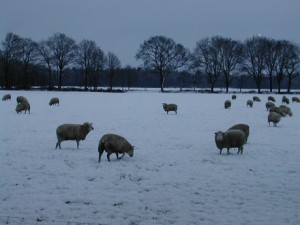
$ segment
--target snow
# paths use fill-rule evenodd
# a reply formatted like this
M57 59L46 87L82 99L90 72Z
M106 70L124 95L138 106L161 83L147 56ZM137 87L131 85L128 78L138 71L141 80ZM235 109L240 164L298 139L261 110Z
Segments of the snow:
M252 98L254 94L238 94L230 109L224 110L224 101L231 98L231 94L165 93L150 91L140 91L120 93L62 92L32 91L0 91L0 97L9 92L12 96L12 101L0 101L0 224L33 224L35 220L39 224L104 224L224 224L300 224L300 152L299 148L300 114L300 103L290 103L290 107L294 113L293 117L282 118L277 127L268 126L265 104L268 95L258 95L263 102L254 102L253 108L246 107L246 101ZM214 133L220 130L224 131L235 123L246 123L250 125L250 134L243 155L237 155L237 149L230 149L231 154L227 156L226 149L220 156L214 140ZM124 136L136 148L132 159L127 154L122 160L117 160L115 155L111 155L111 162L107 161L105 152L99 164L97 147L100 137L106 133L115 133ZM91 121L95 129L88 134L87 139L81 142L77 150L75 141L61 142L62 150L55 149L57 139L55 132L57 126L64 123L82 123ZM26 96L31 104L31 114L15 113L16 98L20 95ZM167 116L162 107L162 102L178 104L178 115L171 111ZM49 100L53 97L60 97L60 106L48 106ZM281 104L282 95L274 94L277 105Z

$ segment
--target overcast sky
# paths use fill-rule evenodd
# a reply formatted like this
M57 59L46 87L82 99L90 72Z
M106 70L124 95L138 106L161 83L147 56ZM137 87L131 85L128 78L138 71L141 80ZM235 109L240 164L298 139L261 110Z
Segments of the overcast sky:
M0 41L4 40L6 34L10 32L38 41L48 38L57 32L63 33L72 38L78 43L83 39L94 40L101 49L106 53L110 51L116 54L121 61L122 66L139 66L141 62L135 60L135 55L141 43L153 36L162 35L171 38L176 42L180 43L192 51L197 42L203 38L218 35L243 41L255 35L260 35L277 39L285 39L293 42L300 43L300 0L0 0Z

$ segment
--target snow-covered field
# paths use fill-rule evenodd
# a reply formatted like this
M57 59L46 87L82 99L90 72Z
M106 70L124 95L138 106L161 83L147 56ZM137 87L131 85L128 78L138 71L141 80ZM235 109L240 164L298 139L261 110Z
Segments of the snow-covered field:
M52 224L56 225L69 224L126 224L130 225L147 224L266 224L300 224L300 107L300 103L289 103L295 116L282 118L277 127L268 126L265 105L268 95L259 95L263 102L255 102L253 108L246 108L246 101L252 98L254 94L237 94L237 100L233 101L231 109L224 110L224 101L231 98L231 94L166 93L138 91L119 94L114 93L16 91L0 91L0 96L10 92L13 100L0 103L0 224ZM242 156L237 154L237 150L232 148L230 156L226 155L226 149L220 156L214 140L214 132L224 130L237 123L246 123L250 125L250 135ZM106 133L115 133L124 136L136 148L132 159L127 154L122 160L117 160L115 155L111 155L111 162L107 161L105 152L99 164L97 147L100 137ZM65 123L82 123L87 121L93 123L94 128L76 150L76 141L61 142L62 150L55 149L56 139L55 131L58 125ZM16 99L18 95L25 95L31 103L31 114L19 114L15 113ZM162 102L178 103L178 115L171 112L168 116L162 109ZM61 106L48 106L49 99L56 96L60 98ZM282 95L274 95L277 105L281 104Z

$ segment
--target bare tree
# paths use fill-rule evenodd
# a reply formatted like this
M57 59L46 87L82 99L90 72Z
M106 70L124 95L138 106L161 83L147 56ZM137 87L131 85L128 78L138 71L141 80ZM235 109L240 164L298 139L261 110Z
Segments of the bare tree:
M26 89L30 88L30 87L29 80L30 82L29 75L29 69L30 65L34 63L36 61L38 53L38 44L29 38L21 38L20 49L20 59L22 63L23 69L23 77L21 86Z
M91 64L92 66L92 82L94 90L98 90L97 89L99 82L100 77L102 74L107 61L104 53L98 46L93 53L92 56Z
M50 45L49 41L43 41L45 40L41 41L40 41L38 45L38 50L41 57L40 59L42 62L42 63L46 65L48 73L48 88L51 89L53 88L52 79L52 67L54 63L54 57L51 53Z
M5 39L2 43L2 48L0 57L1 67L4 73L4 84L5 88L12 88L13 84L13 68L14 64L18 61L20 57L20 53L21 39L19 36L10 32L6 35Z
M77 46L75 42L72 38L68 37L64 34L60 33L56 33L56 34L48 39L50 49L51 49L52 53L57 64L57 67L59 71L59 84L58 88L61 89L62 85L62 75L64 70L67 65L74 61L76 52Z
M265 59L266 71L268 75L269 81L269 89L271 93L273 90L273 78L276 68L278 61L279 54L278 56L278 54L277 41L276 41L272 39L265 39L266 50Z
M237 71L237 68L241 61L242 45L237 41L233 40L229 38L223 38L218 36L216 37L215 37L217 42L220 42L220 49L221 69L224 76L226 91L227 92L228 92L229 86L234 78L232 76L235 71Z
M78 44L77 61L77 62L83 71L84 73L84 87L86 91L87 89L88 83L88 79L90 75L92 72L93 67L92 63L94 52L96 51L97 47L95 42L90 40L83 40Z
M264 72L266 68L265 64L266 46L266 38L256 36L254 37L246 40L243 46L243 53L242 70L244 71L251 76L254 80L257 86L258 92L261 93L261 86L264 76Z
M222 70L221 58L220 56L221 46L220 41L216 38L208 39L210 38L205 38L197 42L196 47L194 50L193 55L194 66L200 70L204 75L207 79L211 86L211 92L214 92L214 88L217 81L221 74Z
M118 58L114 53L110 52L108 52L107 59L107 63L109 79L109 88L111 92L113 87L113 82L116 75L116 71L120 68L121 64L120 60Z
M293 44L290 44L289 46L289 50L287 63L285 67L285 72L288 78L288 85L287 92L290 93L292 84L292 80L299 76L300 72L300 61L299 52L299 48Z
M188 62L189 58L189 51L180 44L175 43L171 38L167 38L163 36L155 36L146 41L142 44L141 44L139 49L136 55L136 60L142 60L145 68L152 70L159 75L160 79L160 87L162 92L164 92L164 84L166 76L172 72L184 66Z

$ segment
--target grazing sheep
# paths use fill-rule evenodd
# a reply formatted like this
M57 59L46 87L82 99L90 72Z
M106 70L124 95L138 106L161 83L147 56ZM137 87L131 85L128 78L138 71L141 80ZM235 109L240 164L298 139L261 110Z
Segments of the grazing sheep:
M247 142L247 140L249 136L250 131L249 129L249 125L245 124L237 124L233 126L228 129L229 130L236 130L234 129L240 130L244 132L246 137L245 142L246 144Z
M59 98L55 97L51 99L49 103L50 107L52 105L59 105Z
M16 98L17 104L24 102L22 103L27 102L28 102L27 98L23 96L19 96Z
M278 122L281 120L281 115L275 112L270 112L268 116L268 122L270 127L270 123L273 122L273 126L274 126L276 127Z
M285 96L283 96L282 99L282 103L290 104L289 103L289 99Z
M272 96L268 96L268 101L276 102L275 98Z
M288 106L284 105L280 105L279 108L281 111L282 112L286 114L286 115L293 116L293 114L291 110Z
M246 140L246 136L244 132L240 130L236 129L232 129L234 130L228 130L225 132L219 131L215 133L215 141L216 145L220 151L220 155L222 153L222 149L225 148L227 148L227 154L229 154L229 149L232 148L238 148L238 154L241 153L242 155L243 151L243 145L245 144Z
M30 114L30 105L28 101L24 101L26 102L22 102L17 105L15 111L16 109L17 114L18 113L22 111L24 111L25 114L28 110L29 114Z
M226 100L224 104L225 109L232 107L231 106L231 101L230 100Z
M232 95L232 100L234 100L238 97L235 95L236 94Z
M61 150L61 143L62 141L71 140L75 140L77 143L77 149L79 146L79 141L81 140L85 140L86 137L89 132L94 129L91 123L85 122L87 123L79 124L63 124L57 127L56 132L57 137L58 141L56 145L56 150L58 146Z
M261 101L259 97L257 96L253 96L253 101L256 102L254 101L260 102Z
M270 101L266 102L266 105L265 103L267 111L270 111L268 110L272 107L275 107L275 104L272 102L268 102Z
M252 108L253 105L253 101L251 100L247 100L247 108L248 106Z
M5 94L2 98L3 101L11 100L11 95L9 94Z
M300 99L297 97L292 97L292 102L295 102L299 103L300 101Z
M134 150L134 146L131 145L124 137L114 134L106 134L102 136L99 142L98 149L99 155L99 159L98 161L100 164L102 153L103 155L104 149L107 153L107 158L109 162L110 160L110 155L113 153L115 153L118 159L122 159L126 152L130 157L133 157ZM119 158L119 154L121 154L123 155Z
M167 113L167 115L169 111L174 111L177 115L177 105L175 104L170 104L162 103L164 111L168 112Z
M274 106L273 106L268 110L271 112L275 112L279 114L283 117L287 116L285 115L287 114L278 107Z

